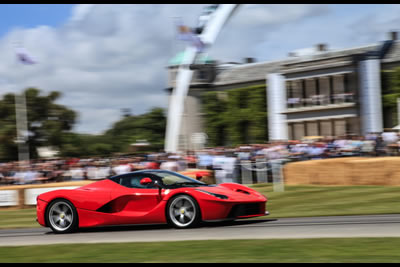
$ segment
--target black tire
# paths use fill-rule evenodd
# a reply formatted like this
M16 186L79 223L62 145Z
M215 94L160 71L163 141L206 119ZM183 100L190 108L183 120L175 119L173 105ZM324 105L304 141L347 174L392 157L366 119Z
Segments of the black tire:
M51 228L53 232L58 234L75 232L78 228L78 215L76 209L73 204L69 201L65 199L56 199L51 202L46 210L46 225Z
M169 200L166 209L166 216L168 224L173 227L178 229L191 228L198 226L201 222L201 213L200 208L196 200L192 197L188 195L184 194L179 195L175 196Z

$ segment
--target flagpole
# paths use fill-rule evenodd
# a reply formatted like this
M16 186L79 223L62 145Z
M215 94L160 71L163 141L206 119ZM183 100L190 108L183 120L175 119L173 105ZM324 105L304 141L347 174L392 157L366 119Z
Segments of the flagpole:
M20 95L16 93L15 96L16 121L17 139L16 141L18 145L18 156L19 166L22 167L24 162L25 161L29 162L30 158L29 145L29 136L27 114L26 95L24 89ZM36 63L28 54L22 47L15 47L16 52L18 60L25 65L31 65Z
M30 161L30 156L28 142L28 126L27 117L26 98L24 90L20 95L16 93L15 96L16 119L17 133L18 155L18 159L20 167L22 166L24 161Z

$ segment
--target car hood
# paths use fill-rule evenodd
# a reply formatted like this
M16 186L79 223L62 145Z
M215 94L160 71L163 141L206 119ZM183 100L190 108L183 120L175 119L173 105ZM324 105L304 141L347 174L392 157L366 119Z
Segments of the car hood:
M241 185L231 184L219 184L221 185L213 186L209 186L199 187L193 188L193 190L202 191L228 196L228 200L233 201L266 201L267 199L265 196L254 190L247 187Z

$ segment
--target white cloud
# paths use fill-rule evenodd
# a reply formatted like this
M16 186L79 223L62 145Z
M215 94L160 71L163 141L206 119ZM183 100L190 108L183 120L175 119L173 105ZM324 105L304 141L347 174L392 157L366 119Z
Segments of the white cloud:
M0 75L2 79L0 93L12 91L21 91L23 87L34 86L46 91L58 90L64 94L59 102L79 112L79 123L75 130L82 132L99 133L105 130L121 117L121 108L131 108L135 114L141 114L156 106L167 107L167 96L164 90L167 84L166 62L178 51L173 49L174 30L171 17L181 14L192 14L193 17L202 6L193 5L78 5L72 11L70 19L60 28L43 26L27 29L17 29L9 33L0 43L0 55L3 60L0 64ZM39 64L32 66L22 66L16 60L12 50L12 43L17 39L38 59Z
M94 6L94 4L80 4L75 6L74 6L70 20L71 22L75 22L83 20L90 11Z
M239 61L245 57L250 57L263 58L267 47L272 45L277 45L283 48L287 45L282 45L283 41L291 38L291 36L286 36L280 33L286 27L296 28L296 24L300 22L310 20L330 12L330 8L326 5L288 4L254 4L252 5L244 5L240 7L237 13L222 31L215 46L210 51L210 55L229 61ZM260 54L260 43L264 48ZM269 50L269 53L273 52Z
M366 43L371 43L385 40L389 38L388 33L390 31L400 31L400 19L399 15L400 11L400 5L382 5L382 9L378 12L371 13L365 14L350 24L351 31L349 31L348 36L351 38L357 36L359 41Z
M163 90L167 85L167 74L166 65L169 59L184 48L184 44L174 39L176 35L173 21L173 17L182 17L183 21L191 26L196 23L196 19L204 5L123 4L103 5L84 4L75 6L71 13L71 17L60 27L41 26L27 29L14 29L0 41L0 94L14 90L21 90L25 86L36 86L46 92L55 90L64 93L59 102L79 112L79 123L75 129L80 132L99 133L107 129L121 117L121 108L130 108L134 114L141 114L156 106L167 107L167 93ZM210 51L211 57L228 61L239 60L243 57L265 55L265 50L274 47L281 52L289 47L282 44L282 40L289 40L294 37L282 36L291 32L287 29L291 27L295 30L298 24L329 13L329 6L323 5L243 5L222 31L215 45ZM16 41L22 41L25 46L40 63L33 66L22 66L16 61L11 44ZM303 36L303 40L290 44L297 48L303 48L302 42L306 42L307 36Z

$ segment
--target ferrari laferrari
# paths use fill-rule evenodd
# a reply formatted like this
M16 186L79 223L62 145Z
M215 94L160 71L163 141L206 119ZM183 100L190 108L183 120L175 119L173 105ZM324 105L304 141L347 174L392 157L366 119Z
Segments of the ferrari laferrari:
M266 208L267 197L246 186L236 183L224 183L210 185L200 181L201 175L194 179L175 172L163 170L142 170L114 176L74 189L63 189L55 190L38 195L37 200L37 222L44 227L50 227L54 233L68 233L76 231L80 228L114 225L145 224L167 224L176 228L186 228L198 226L203 222L230 220L268 215Z

